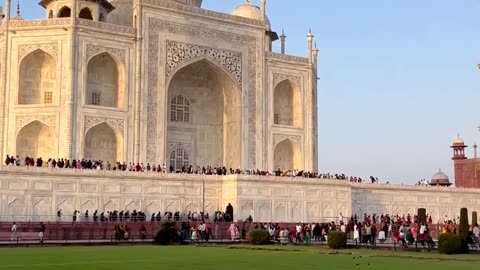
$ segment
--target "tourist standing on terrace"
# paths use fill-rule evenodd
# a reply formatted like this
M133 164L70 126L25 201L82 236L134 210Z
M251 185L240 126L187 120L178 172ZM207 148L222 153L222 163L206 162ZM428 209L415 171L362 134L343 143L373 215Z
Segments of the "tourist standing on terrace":
M40 221L40 228L39 237L41 246L43 247L44 242L44 238L45 226L42 221L41 223Z
M11 228L11 241L16 241L17 239L17 234L16 236L17 231L17 227L15 222L13 222L13 224Z

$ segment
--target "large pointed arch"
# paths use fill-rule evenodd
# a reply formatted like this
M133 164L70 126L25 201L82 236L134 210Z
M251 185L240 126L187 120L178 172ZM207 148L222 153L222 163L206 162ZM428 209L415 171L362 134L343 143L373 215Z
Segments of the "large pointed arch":
M107 123L103 122L96 125L87 130L85 135L84 144L84 156L86 159L113 163L120 162L123 160L123 150L124 146L123 141L123 134L119 131L112 127Z
M123 108L125 107L125 103L126 97L124 85L125 78L124 71L124 65L113 55L107 52L101 52L94 55L87 60L87 72L85 98L85 104L95 106Z
M294 142L289 139L285 139L277 144L274 149L274 166L275 170L288 171L292 171L296 169L301 170L302 163L302 159L300 147Z
M185 143L195 145L195 150L190 158L193 165L225 166L235 168L241 168L241 149L242 142L241 138L242 130L241 119L242 111L241 92L238 85L231 75L220 65L207 57L201 57L182 64L167 81L168 90L165 100L165 120L167 124L167 135L166 146L170 143ZM189 105L190 115L189 121L180 123L171 121L171 100L180 95L192 101ZM186 141L179 141L178 137L190 138Z
M208 62L209 64L214 66L223 72L223 74L227 76L235 83L237 90L241 92L242 91L242 87L241 86L231 72L224 67L215 60L210 57L205 55L206 56L202 56L195 58L191 59L187 61L183 62L177 66L170 72L170 76L167 77L167 81L166 82L167 88L168 88L175 75L181 70L189 66L198 62Z
M47 104L51 104L55 103L57 95L57 66L56 61L52 55L40 49L36 49L25 56L21 61L19 67L19 84L18 97L17 101L19 105Z
M48 159L56 156L56 138L54 128L47 125L39 121L35 120L20 129L16 136L16 153L23 159L28 156L30 157Z
M303 108L302 104L301 91L300 86L288 79L286 79L276 84L274 88L274 100L273 104L274 110L274 125L293 126L301 129L303 120L302 113Z

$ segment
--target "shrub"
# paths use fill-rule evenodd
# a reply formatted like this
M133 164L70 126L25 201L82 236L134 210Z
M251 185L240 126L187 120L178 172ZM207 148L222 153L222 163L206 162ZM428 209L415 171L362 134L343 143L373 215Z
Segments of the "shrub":
M475 211L473 211L472 214L472 219L471 224L474 226L478 224L477 212Z
M180 239L179 232L175 225L175 223L165 223L162 228L158 231L154 239L156 244L161 245L169 245L176 244L180 243Z
M469 238L470 238L469 234L470 232L469 228L468 216L468 212L467 208L461 208L460 215L459 234L459 235L462 240L462 249L463 253L468 253L469 248L468 243Z
M439 242L438 240L439 248L439 252L443 254L459 254L463 253L462 242L463 242L461 238L457 235L453 233L444 233L439 236Z
M255 245L266 245L270 243L270 236L268 231L261 229L253 229L248 232L249 242L250 244Z
M328 246L332 249L342 249L346 247L347 241L347 234L339 231L333 231L328 234Z

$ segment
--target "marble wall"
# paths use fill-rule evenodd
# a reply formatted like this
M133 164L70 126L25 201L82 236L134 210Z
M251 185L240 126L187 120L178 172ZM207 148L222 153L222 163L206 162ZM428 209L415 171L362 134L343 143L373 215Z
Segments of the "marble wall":
M457 218L461 207L466 207L471 211L480 211L480 190L431 187L359 184L342 181L293 178L260 177L252 176L202 176L175 174L171 175L125 173L98 171L75 172L75 170L50 171L46 168L33 168L33 171L25 171L25 167L5 167L0 170L0 220L4 221L19 220L55 220L56 210L63 209L65 219L69 220L74 210L82 211L141 210L150 215L159 211L205 211L212 214L217 210L224 210L229 203L234 207L235 219L244 219L251 215L256 221L273 222L320 222L336 220L341 212L345 217L355 213L361 217L365 213L413 214L421 207L425 207L435 222L446 216L450 219Z

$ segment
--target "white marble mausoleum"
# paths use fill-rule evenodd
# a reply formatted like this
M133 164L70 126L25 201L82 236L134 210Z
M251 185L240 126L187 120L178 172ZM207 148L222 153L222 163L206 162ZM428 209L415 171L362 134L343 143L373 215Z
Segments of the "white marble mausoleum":
M11 0L5 0L5 6L0 11L0 123L0 155L18 155L23 160L26 156L48 158L88 159L115 162L163 164L179 169L184 165L221 166L244 169L317 171L317 132L317 51L311 32L305 37L306 57L298 57L285 54L286 35L275 32L268 18L266 0L261 0L259 7L247 0L228 14L202 9L202 0L41 0L40 5L45 11L44 19L28 20L21 17L20 9L14 17ZM435 221L457 217L460 207L468 207L470 211L480 211L480 190L443 187L403 186L353 183L338 180L266 177L242 175L211 176L178 174L141 173L95 170L56 169L16 166L0 167L0 220L52 220L59 208L68 216L75 210L83 211L143 210L148 216L159 211L206 212L211 214L232 204L236 221L253 215L254 220L268 222L320 222L354 214L414 214L419 207L425 207ZM281 52L272 52L273 42L280 42Z
M37 20L26 20L17 11L17 16L11 17L11 0L5 0L4 18L0 30L0 92L0 154L39 157L101 160L105 162L134 162L173 165L177 170L184 165L270 170L279 168L317 171L317 62L318 50L313 46L314 38L310 32L305 41L306 57L297 57L285 54L285 35L278 36L272 28L266 12L266 1L262 0L260 7L248 1L236 7L232 6L232 13L228 14L202 9L202 0L43 0L38 4L45 10L45 18ZM278 53L272 51L272 43L280 39L282 50Z

